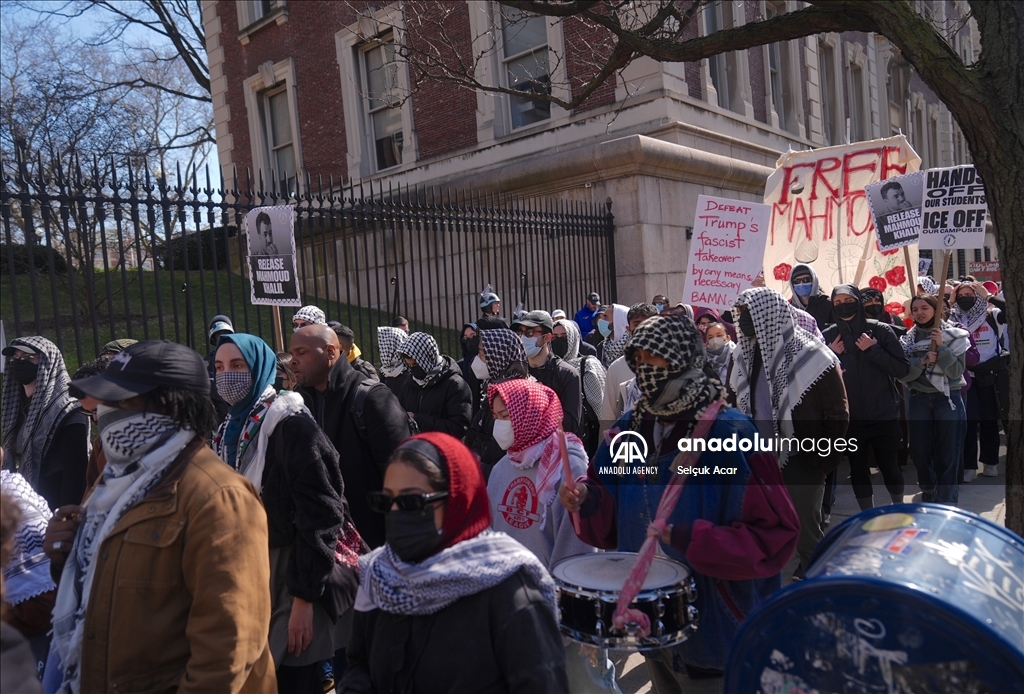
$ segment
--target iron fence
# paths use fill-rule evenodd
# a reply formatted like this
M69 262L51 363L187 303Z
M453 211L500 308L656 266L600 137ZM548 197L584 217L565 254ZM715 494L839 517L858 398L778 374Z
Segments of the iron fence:
M8 336L38 334L48 337L63 351L70 368L96 355L103 343L114 338L170 339L206 352L206 327L214 314L229 314L237 329L274 341L270 309L251 305L244 234L240 233L246 212L259 205L294 205L297 260L304 303L320 305L329 318L350 325L366 358L377 362L376 326L389 325L397 314L409 319L413 330L432 332L444 353L458 356L460 327L479 316L478 295L487 283L501 296L506 318L515 304L571 313L591 290L615 300L612 204L544 198L529 198L436 188L397 188L306 176L301 192L284 194L247 174L245 189L213 189L207 168L203 187L196 172L171 185L166 175L154 176L144 162L77 162L45 166L41 156L31 161L22 154L12 162L0 162L0 210L4 247L1 260L4 288L0 311Z

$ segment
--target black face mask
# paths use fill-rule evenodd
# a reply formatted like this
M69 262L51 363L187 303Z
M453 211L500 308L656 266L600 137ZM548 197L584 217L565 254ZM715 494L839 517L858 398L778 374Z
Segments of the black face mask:
M738 326L743 334L751 338L756 337L756 334L750 311L745 311L740 314L738 321Z
M418 364L414 367L410 367L409 370L412 376L416 379L421 381L426 380L427 374Z
M929 330L934 326L935 320L934 315L933 318L925 323L915 322L915 325L919 328Z
M858 314L859 307L857 303L851 302L834 304L833 311L837 317L843 320L850 320Z
M879 304L870 304L863 307L866 315L872 319L876 319L882 315L883 307Z
M433 505L427 505L420 512L408 513L398 510L393 510L385 514L385 529L387 543L401 560L408 563L419 562L431 555L440 543L442 532L435 527Z
M273 386L276 391L280 391L284 389L284 378L280 376L276 378L273 383Z
M37 379L38 371L38 365L26 360L18 360L16 361L8 361L7 368L11 373L15 381L22 385L28 385Z
M560 337L553 337L550 344L553 353L560 358L565 358L568 351L568 339L565 335Z
M963 311L967 311L974 307L977 297L971 296L959 296L956 301L957 306Z

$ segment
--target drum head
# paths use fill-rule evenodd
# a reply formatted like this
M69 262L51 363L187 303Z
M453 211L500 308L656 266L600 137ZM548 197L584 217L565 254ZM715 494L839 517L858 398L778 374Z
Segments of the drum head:
M556 580L564 584L599 591L617 592L621 590L630 572L636 563L639 554L628 552L601 552L603 553L581 555L564 559L553 567L552 574ZM642 589L647 590L669 587L682 583L689 575L689 571L685 565L662 557L655 557Z

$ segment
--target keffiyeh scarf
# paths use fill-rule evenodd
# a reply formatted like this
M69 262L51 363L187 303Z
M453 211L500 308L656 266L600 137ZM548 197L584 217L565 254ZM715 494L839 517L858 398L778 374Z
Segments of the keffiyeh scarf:
M723 378L722 386L725 385L723 374L727 373L728 365L737 344L728 340L717 352L705 346L705 352L708 364Z
M410 335L407 341L397 349L400 356L414 359L416 363L426 374L426 378L422 379L412 376L414 382L422 388L429 388L440 379L443 374L444 361L441 356L435 340L431 335L421 332L417 332Z
M925 330L915 327L900 339L904 351L908 358L920 358L928 353L932 348L930 330ZM944 320L941 324L942 336L942 344L949 348L954 357L958 357L966 352L970 348L969 332ZM939 392L943 393L947 398L952 409L957 409L950 396L949 379L939 365L935 363L926 367L924 373L929 383Z
M734 366L730 385L736 394L738 409L752 417L751 384L758 378L752 371L756 350L760 349L771 399L773 422L776 434L785 437L793 436L792 412L815 383L827 372L838 365L838 358L822 341L797 325L789 304L781 294L767 287L753 287L739 294L736 305L750 312L757 338L756 340L739 331L738 349L734 353ZM785 465L786 453L780 450L780 465Z
M16 427L24 389L8 372L4 375L2 405L2 444L7 453L4 465L5 469L18 470L34 488L38 485L41 462L53 439L60 424L69 413L79 407L79 402L68 394L69 378L61 352L54 343L40 336L18 337L10 342L12 346L23 345L33 348L39 356L39 361L35 391L28 404L28 409L20 430Z
M630 339L630 335L627 329L628 323L628 307L613 303L613 334L605 340L601 358L602 364L606 369L614 361L623 355L626 345Z
M388 326L377 327L379 352L382 366L381 371L384 376L391 378L401 375L405 371L406 365L397 352L409 338L409 334L399 328Z
M246 416L239 435L234 459L229 459L230 454L226 441L226 433L232 418L230 414L220 425L214 435L211 447L220 457L237 471L241 472L245 466L249 464L253 456L257 451L251 448L252 443L258 437L265 418L272 404L280 395L269 385L261 394L253 407ZM260 487L259 483L254 483L256 487Z
M47 524L52 514L45 499L35 492L22 475L4 469L0 474L0 488L17 504L22 516L14 535L12 555L3 569L4 601L12 606L57 588L50 576L50 562L44 553L43 544Z
M527 362L526 352L521 340L513 331L506 329L482 330L479 335L483 348L488 369L490 376L489 383L497 383L516 378L525 378L527 374L525 366Z
M923 276L919 278L919 283L924 290L926 294L935 295L937 292L937 285L931 277L927 276Z
M579 328L573 320L561 319L553 324L562 325L566 331L568 346L565 361L577 367L581 375L584 396L586 401L595 412L600 413L603 405L604 390L606 385L606 374L604 368L599 366L597 359L584 358L579 355L579 346L581 339Z
M240 458L241 467L237 470L250 481L257 490L262 494L263 478L266 462L266 456L270 437L280 422L293 415L303 415L314 421L301 396L295 392L284 392L268 401L256 434L256 444L253 448L252 454L245 459Z
M988 314L988 301L980 296L976 296L974 305L966 311L963 311L955 301L950 312L949 320L953 323L958 323L964 326L971 332L976 332L985 321Z
M360 586L356 596L355 609L364 612L379 609L389 613L410 616L432 615L453 604L460 599L497 586L521 569L525 570L541 591L551 609L555 611L555 585L548 572L533 553L504 533L486 530L475 536L457 543L418 563L407 563L398 558L387 544L359 558Z

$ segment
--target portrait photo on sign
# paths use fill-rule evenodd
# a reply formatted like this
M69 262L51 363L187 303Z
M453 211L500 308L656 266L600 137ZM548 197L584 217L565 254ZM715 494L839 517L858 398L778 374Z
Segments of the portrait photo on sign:
M924 172L916 172L869 184L865 188L876 229L880 248L885 251L917 242L920 231L924 183Z
M275 226L281 229L283 220L278 220L276 225L272 215L275 210L263 208L257 211L252 225L248 230L249 256L273 256L291 253L290 244L283 243L284 239L288 237L287 226L275 233ZM290 224L290 216L285 224Z
M254 208L245 215L245 227L249 253L248 261L251 281L251 303L260 305L301 306L298 278L296 274L296 260L294 240L294 209L290 206L269 206Z

